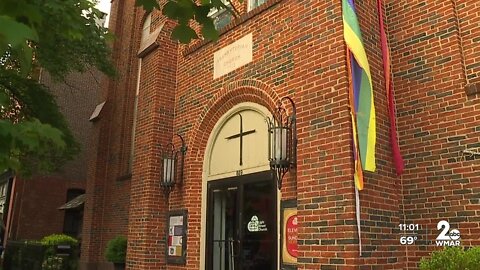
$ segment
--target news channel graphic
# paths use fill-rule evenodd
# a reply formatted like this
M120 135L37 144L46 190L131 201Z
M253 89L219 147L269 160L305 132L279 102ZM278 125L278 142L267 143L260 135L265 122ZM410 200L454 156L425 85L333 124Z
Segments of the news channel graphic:
M461 235L459 230L450 226L449 222L445 220L442 220L437 223L436 229L436 233L431 233L436 235L435 239L432 238L433 242L428 240L428 232L434 230L433 228L422 228L421 224L411 223L405 223L399 224L400 234L399 240L401 245L414 245L418 244L423 245L432 245L449 247L454 246L461 246Z

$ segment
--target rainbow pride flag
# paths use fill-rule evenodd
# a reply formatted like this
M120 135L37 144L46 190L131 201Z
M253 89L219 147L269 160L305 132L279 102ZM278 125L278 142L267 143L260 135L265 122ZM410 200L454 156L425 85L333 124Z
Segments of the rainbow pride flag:
M342 8L344 37L347 47L348 68L350 79L350 93L352 112L352 121L354 137L354 153L355 161L360 161L362 170L374 172L376 168L375 159L376 129L376 124L372 82L370 70L362 38L353 0L342 0ZM363 179L357 179L362 174L356 170L355 184L359 190L363 189Z
M364 186L362 166L361 167L360 156L358 146L358 139L356 123L356 119L354 109L353 83L351 79L349 82L349 89L350 111L352 125L353 137L353 147L354 169L354 180L357 190L362 190ZM351 61L350 52L347 48L347 61L348 73L351 74Z

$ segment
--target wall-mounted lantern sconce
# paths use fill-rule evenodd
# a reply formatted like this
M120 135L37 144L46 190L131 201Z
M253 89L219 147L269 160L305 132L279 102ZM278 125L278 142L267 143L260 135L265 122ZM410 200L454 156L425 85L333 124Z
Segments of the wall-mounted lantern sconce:
M295 104L290 97L283 97L278 103L277 107L271 118L267 120L268 124L268 134L269 156L270 168L274 173L277 183L278 190L282 188L282 180L284 176L290 169L294 169L296 166L297 142L296 127L296 109ZM284 100L288 100L292 107L292 113L289 117L282 103Z
M187 147L182 137L178 134L175 135L180 138L181 142L181 148L176 148L173 142L169 143L162 151L162 157L161 170L162 174L161 181L161 187L164 191L168 197L170 193L174 188L176 184L181 184L183 182L184 159L187 149Z

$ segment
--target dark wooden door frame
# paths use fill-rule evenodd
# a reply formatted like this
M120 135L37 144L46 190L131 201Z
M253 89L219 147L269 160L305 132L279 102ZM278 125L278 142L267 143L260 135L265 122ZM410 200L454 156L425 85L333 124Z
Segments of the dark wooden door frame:
M237 221L238 230L237 235L238 239L243 239L243 231L242 227L243 219L243 204L241 199L244 193L244 185L250 183L267 181L271 181L274 197L274 222L277 223L278 219L278 199L276 185L274 182L274 177L271 171L265 171L261 172L226 178L208 181L207 186L207 190L206 225L206 231L205 252L206 258L205 265L207 270L211 270L213 266L212 257L212 237L213 232L212 228L213 212L208 207L213 205L213 198L212 194L214 189L221 189L228 190L228 188L237 188L237 196L236 201L238 209L238 214L239 218ZM276 240L278 231L277 230L277 225L274 226L275 244L275 257L278 257L278 242ZM238 240L237 252L243 251L242 241ZM277 269L278 258L275 261L275 266L271 269ZM238 270L242 270L242 260L239 260L240 266ZM241 256L241 254L237 254L236 256Z

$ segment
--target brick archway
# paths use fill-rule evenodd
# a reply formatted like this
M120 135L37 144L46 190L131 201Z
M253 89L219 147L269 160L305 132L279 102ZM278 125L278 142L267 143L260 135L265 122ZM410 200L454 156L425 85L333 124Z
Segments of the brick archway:
M260 81L254 80L240 80L231 83L220 89L204 107L192 128L192 132L186 141L189 148L185 162L187 164L184 182L184 187L189 187L188 191L184 190L184 205L189 211L189 220L199 220L190 226L187 239L198 239L195 243L189 242L188 248L190 253L193 250L199 257L202 249L201 236L202 230L200 206L202 202L202 190L204 154L206 150L209 138L216 124L228 111L240 103L251 102L262 106L271 112L275 108L275 104L280 99L272 87ZM199 269L202 258L197 259L187 261L187 268L192 269Z
M276 102L280 100L279 97L272 87L258 80L247 79L235 81L229 84L217 92L210 101L204 108L199 116L198 120L194 125L192 129L192 134L187 144L192 146L190 156L193 161L201 161L203 158L203 152L205 149L207 142L209 136L218 119L235 105L244 102L252 102L267 107L271 112L275 107Z

